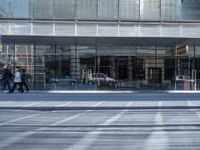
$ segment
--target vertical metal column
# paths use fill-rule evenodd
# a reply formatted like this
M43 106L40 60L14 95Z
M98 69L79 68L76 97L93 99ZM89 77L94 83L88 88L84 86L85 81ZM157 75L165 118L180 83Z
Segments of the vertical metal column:
M177 49L176 47L174 58L174 60L175 64L174 62L175 72L175 76L174 80L175 84L175 90L177 90L176 75L177 77Z
M34 79L33 83L34 87L34 91L36 89L35 78L36 72L35 74L36 62L36 45L34 41L34 57L33 55L34 63L34 76L33 81Z
M96 38L95 51L95 56L96 54L95 59L95 69L94 70L96 74L98 72L99 74L99 70L98 59L98 51L97 53L98 45L98 37ZM95 90L98 90L99 81L98 83L99 80L98 80L95 86Z
M193 59L193 65L192 69L193 67L192 76L194 80L193 82L194 84L194 90L196 91L197 90L197 86L196 75L197 72L196 71L195 58L196 60L195 56L196 58L196 46L194 43L194 50L193 54L194 52Z
M54 67L55 72L54 77L56 82L57 78L57 67L56 58L57 60L56 53L56 44L55 42L54 49L54 54L55 54L54 58L54 62L55 68ZM55 82L54 90L57 90L57 83Z
M78 68L77 63L78 57L77 56L78 52L77 51L77 47L78 41L76 40L78 40L76 36L75 38L75 80L79 82L77 76L77 66ZM75 91L77 88L77 82L75 85Z
M13 60L14 58L13 64L13 68L17 67L16 66L16 61L15 63L16 57L16 46L15 48L16 45L14 40L14 44L13 48L14 46L13 51L14 56ZM15 69L14 70L15 72Z
M156 72L155 74L157 67L157 41L155 41L155 64L154 77L155 81L154 85L154 89L157 89L157 86L156 79L157 81L156 76Z

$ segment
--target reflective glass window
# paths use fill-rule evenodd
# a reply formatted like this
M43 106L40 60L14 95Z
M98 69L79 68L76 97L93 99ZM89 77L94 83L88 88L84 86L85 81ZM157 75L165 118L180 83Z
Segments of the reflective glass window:
M72 23L66 23L68 24L64 23L55 23L55 35L60 35L64 36L69 35L67 36L71 35L75 35L75 25Z
M162 0L161 3L161 11L162 19L165 20L180 20L181 18L181 14L182 0Z
M83 35L87 36L91 35L95 36L96 34L96 24L87 24L81 23L83 24L77 24L77 34L79 35Z
M105 19L114 19L118 18L118 0L98 0L98 18Z
M119 3L119 18L122 19L139 19L139 0L120 0Z
M8 18L9 16L9 0L0 0L0 18Z
M200 1L198 0L184 0L182 6L183 4L182 9L182 16L183 20L200 20Z
M33 26L33 34L38 35L45 35L43 34L52 35L53 33L53 24L45 23L34 23Z
M46 19L51 19L53 18L54 4L54 0L33 0L32 3L32 14L33 18Z
M140 0L140 18L143 20L156 20L160 19L160 0Z
M55 0L55 7L54 18L59 19L59 18L64 19L70 19L75 18L75 0Z
M10 24L11 29L11 33L13 34L20 35L26 35L31 33L31 24L26 22L12 22L14 23Z
M89 19L93 19L96 18L96 0L76 0L76 16L77 18L81 18L85 19L85 18Z
M9 23L7 22L4 22L0 23L0 30L1 34L8 34L9 30Z
M31 3L32 5L31 1L33 0L10 0L10 14L11 16L9 17L13 18L11 17L16 18L31 18L31 13L30 8L31 10Z

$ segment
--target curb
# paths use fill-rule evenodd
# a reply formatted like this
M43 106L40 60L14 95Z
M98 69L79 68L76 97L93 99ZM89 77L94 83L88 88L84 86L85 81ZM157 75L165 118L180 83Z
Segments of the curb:
M80 106L74 107L57 107L52 106L44 107L46 106L39 107L41 106L35 107L26 107L20 106L18 107L14 106L12 107L2 106L1 105L0 110L4 109L11 110L37 110L46 111L63 110L128 110L126 109L133 110L137 110L146 109L144 110L151 109L200 109L200 106L130 106L117 106L111 107L113 106L94 107L84 107Z

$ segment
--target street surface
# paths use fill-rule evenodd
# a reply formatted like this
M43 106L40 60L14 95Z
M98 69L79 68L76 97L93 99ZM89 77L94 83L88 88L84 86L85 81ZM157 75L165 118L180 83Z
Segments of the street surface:
M117 99L113 96L120 97L120 95L107 95L110 98L106 99L106 94L102 96L100 101L98 96L96 101L93 96L87 100L82 95L82 101L73 97L70 101L70 95L65 95L66 99L63 99L64 95L61 96L57 95L58 99L48 101L43 99L44 94L23 94L13 94L11 100L2 93L0 100L0 150L200 150L200 100L198 100L198 95L185 95L183 100L181 95L172 95L162 94L169 99L163 100L161 94L156 95L143 94L145 100L136 100L142 95L129 95L126 97L121 95L124 99ZM15 100L16 96L25 98L20 100ZM34 95L38 96L38 100L33 100ZM76 95L81 99L81 96ZM43 107L48 109L42 109Z

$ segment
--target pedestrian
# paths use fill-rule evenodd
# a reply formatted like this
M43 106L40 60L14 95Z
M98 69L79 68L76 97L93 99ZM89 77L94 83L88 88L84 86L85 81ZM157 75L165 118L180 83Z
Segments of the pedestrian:
M22 83L21 81L22 89L24 85L25 86L27 93L29 90L29 88L27 84L28 76L26 73L26 71L27 70L23 69L22 68L21 77ZM20 89L19 88L19 90L20 90Z
M10 82L13 76L13 75L9 69L7 65L4 65L4 67L2 77L2 87L1 92L2 92L6 89L6 85L8 88L8 92L11 92L11 89Z
M16 67L15 70L14 80L14 84L10 92L8 93L13 93L17 85L19 86L20 90L21 93L25 92L24 91L22 87L22 83L21 76L20 67Z

